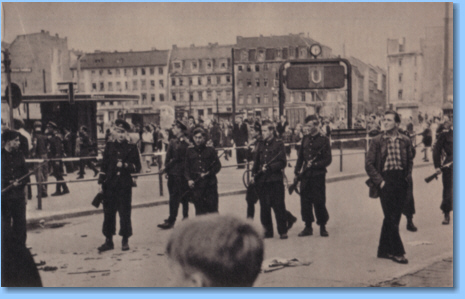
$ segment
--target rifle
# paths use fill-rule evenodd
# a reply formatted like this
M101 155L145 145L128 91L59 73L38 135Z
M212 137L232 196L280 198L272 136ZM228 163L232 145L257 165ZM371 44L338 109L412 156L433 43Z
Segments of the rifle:
M427 183L431 182L434 179L438 179L438 177L446 168L450 168L453 164L453 162L449 162L441 167L440 170L429 176L425 178L425 182Z
M249 184L249 186L248 188L252 187L256 182L258 178L264 174L263 167L254 175L254 182ZM283 151L280 151L277 155L272 158L269 162L264 164L264 166L265 166L273 162L281 155Z
M305 166L299 174L295 177L294 182L294 183L289 186L288 190L290 195L292 195L292 194L297 188L298 183L301 181L304 174L312 165L312 164L320 154L324 147L322 147L314 156L312 159L307 162Z
M208 173L212 167L216 164L216 161L214 161L208 166L207 170L207 174L203 176L201 175L196 179L194 181L194 188L196 184L201 181L204 177L209 175L209 173ZM188 193L192 191L192 190L188 189L180 198L181 201ZM218 161L225 153L225 151L223 151L223 153L218 156Z
M6 192L15 187L14 184L15 182L18 183L24 179L29 177L29 176L33 174L40 168L44 166L46 162L42 163L44 164L41 164L25 175L19 178L9 185L3 189L1 191L2 195L5 191Z

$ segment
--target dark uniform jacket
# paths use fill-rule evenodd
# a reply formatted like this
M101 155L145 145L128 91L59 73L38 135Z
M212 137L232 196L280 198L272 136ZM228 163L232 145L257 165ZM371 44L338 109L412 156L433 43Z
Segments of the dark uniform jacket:
M42 133L34 133L33 137L32 138L33 146L32 153L33 157L40 158L47 154L47 150L49 141L46 135Z
M53 135L49 140L50 145L49 150L48 157L51 158L62 158L63 156L64 151L63 150L63 145L61 137L58 135Z
M372 139L365 161L365 169L372 182L375 186L379 186L383 180L382 174L385 162L386 162L388 141L385 134L380 134ZM400 145L401 163L406 179L411 173L413 166L413 155L412 146L410 138L403 134L399 133L397 134L400 139Z
M80 155L82 157L84 157L89 156L91 147L92 145L89 136L85 134L80 133L79 136Z
M453 129L448 131L440 134L436 143L433 150L433 159L435 168L439 168L443 165L453 161ZM443 164L441 164L441 157L442 153L443 149L445 154L446 155Z
M217 184L217 180L216 175L221 169L221 163L219 160L216 150L212 147L203 145L201 146L188 146L186 153L185 166L184 173L186 180L190 181L191 180L195 181L199 178L201 173L209 172L210 174L201 180L209 185L213 185Z
M1 188L2 190L10 185L10 181L13 181L29 173L23 154L19 149L9 152L2 148L1 153ZM30 182L29 176L21 181L19 185L2 194L2 197L11 198L25 198L24 188L25 184Z
M326 167L330 165L332 161L332 157L330 143L328 138L319 132L315 136L307 135L303 137L302 141L301 146L295 168L295 174L298 175L305 161L306 169L306 174L311 176L324 174L327 172ZM308 165L310 160L313 160L312 164Z
M238 146L243 146L248 140L248 129L246 124L244 123L243 122L240 126L240 128L238 124L234 124L233 131L233 139L237 147Z
M130 144L126 141L120 142L115 141L107 143L104 152L101 167L101 174L99 178L99 184L103 184L104 187L112 189L115 188L119 189L122 188L131 188L133 182L131 174L140 172L141 166L139 151L135 144ZM117 167L118 160L122 162L123 166L120 168ZM123 165L127 162L127 166Z
M256 178L256 183L269 182L283 182L283 170L287 164L285 149L283 142L275 137L270 140L262 140L258 142L257 150L254 159L254 164L252 170L252 175L256 176L258 174ZM261 171L266 163L267 167L267 171L263 173Z
M181 136L170 141L166 155L165 162L165 166L166 172L170 175L184 176L184 169L186 153L187 149L189 145L187 137Z

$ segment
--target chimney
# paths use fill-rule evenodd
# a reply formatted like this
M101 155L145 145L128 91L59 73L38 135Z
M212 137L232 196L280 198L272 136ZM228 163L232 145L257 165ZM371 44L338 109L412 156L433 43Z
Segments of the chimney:
M173 44L172 47L173 50L176 50L177 49L177 45L175 44Z
M152 47L151 50L153 51L157 51L156 47Z
M195 44L191 44L190 47L191 48L195 48Z
M59 34L57 32L55 36L57 37L55 38L59 38Z

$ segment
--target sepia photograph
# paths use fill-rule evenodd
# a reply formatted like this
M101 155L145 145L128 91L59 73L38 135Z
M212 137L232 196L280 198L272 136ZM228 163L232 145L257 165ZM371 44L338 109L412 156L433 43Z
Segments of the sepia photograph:
M1 287L9 291L27 287L66 288L176 288L180 287L331 288L429 288L450 291L459 286L454 275L454 225L453 198L454 50L454 18L459 4L449 2L111 2L1 2L2 71L1 76Z

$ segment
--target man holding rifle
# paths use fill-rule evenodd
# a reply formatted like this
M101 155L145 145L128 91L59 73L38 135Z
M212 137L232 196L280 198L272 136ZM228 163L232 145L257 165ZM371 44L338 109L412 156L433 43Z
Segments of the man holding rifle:
M313 212L314 207L317 223L320 227L320 235L327 238L329 235L326 229L326 224L329 219L329 215L326 206L326 190L325 186L326 168L331 164L332 160L331 149L329 139L320 132L318 119L316 115L308 115L305 120L306 129L310 132L302 140L301 149L299 153L295 169L295 184L300 177L301 179L301 210L302 218L305 223L305 229L297 235L300 237L309 236L313 234L312 224L315 220Z
M2 142L4 146L1 151L1 169L2 173L1 178L1 186L2 190L1 199L1 225L2 243L12 241L25 246L26 242L26 206L25 187L30 181L28 174L28 170L23 153L19 150L20 142L20 133L12 130L7 130L2 133ZM8 236L8 241L4 240Z
M451 163L453 160L453 129L451 123L445 123L444 126L447 129L440 134L436 143L433 150L433 157L434 165L436 169L436 173L442 173L443 191L443 199L440 207L444 214L444 219L442 224L447 225L450 223L450 213L453 208L453 167ZM441 168L441 158L443 153L445 154L445 158L442 164L443 166ZM443 167L448 164L451 165L448 167Z
M259 142L255 156L252 171L253 178L251 184L256 184L257 192L259 195L261 210L260 220L265 230L265 238L273 238L273 226L271 214L271 208L274 210L278 231L281 239L287 239L288 223L286 216L285 197L285 193L283 181L283 170L286 166L286 157L284 143L275 137L275 128L271 121L265 120L262 125L262 130L263 140Z
M170 195L169 202L169 218L163 223L158 225L159 228L165 229L169 229L173 227L178 214L179 205L182 203L183 209L183 219L188 218L188 214L189 204L187 200L187 197L181 198L184 193L188 190L188 185L184 175L184 169L186 153L189 143L187 137L183 136L187 128L181 121L176 120L172 128L172 132L177 137L170 141L167 152L165 162L165 168L163 172L168 174L168 187Z
M196 211L196 215L200 215L210 213L218 213L218 184L216 175L221 169L221 165L216 150L212 147L206 145L207 132L202 127L198 127L193 130L193 137L194 145L188 147L186 153L184 174L185 178L188 182L188 186L192 189L193 193L192 198Z

